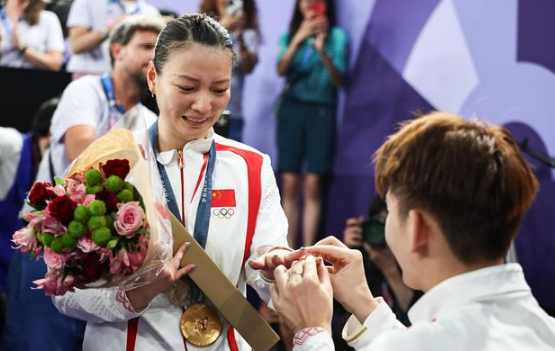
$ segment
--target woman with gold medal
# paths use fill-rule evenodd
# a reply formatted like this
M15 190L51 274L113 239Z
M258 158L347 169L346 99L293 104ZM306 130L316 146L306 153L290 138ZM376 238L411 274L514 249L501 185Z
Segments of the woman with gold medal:
M287 248L287 221L280 204L280 199L269 157L250 147L215 134L212 127L221 115L230 98L230 80L235 59L229 34L218 22L204 15L193 14L180 17L169 24L159 35L155 50L155 56L148 68L148 79L150 90L156 97L160 111L159 120L149 130L151 141L156 145L158 166L165 189L170 210L183 224L219 268L244 295L248 282L266 302L270 297L269 288L273 278L273 268L287 259L291 250ZM88 321L83 346L84 350L215 350L250 350L249 346L202 294L200 290L184 277L194 266L179 267L188 245L184 243L153 282L133 290L101 289L79 290L53 299L60 312ZM256 268L260 271L251 268L248 260L254 260Z

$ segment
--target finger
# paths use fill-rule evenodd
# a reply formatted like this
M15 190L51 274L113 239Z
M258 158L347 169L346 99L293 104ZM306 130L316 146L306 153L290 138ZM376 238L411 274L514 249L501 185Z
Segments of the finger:
M345 245L339 240L335 237L333 236L329 236L326 238L321 240L314 245L314 246L323 245L329 245L336 246L342 248L347 248L347 246Z
M195 264L190 264L186 266L185 267L178 270L177 271L174 277L174 281L180 279L197 267L196 266Z
M309 279L313 279L317 280L318 278L317 265L315 257L311 255L309 255L304 262L305 262L304 266L303 277Z
M190 242L184 242L179 248L174 257L172 261L172 265L175 271L176 270L180 267L181 260L182 260L186 250L191 244Z
M265 258L263 257L259 257L259 258L252 260L249 261L249 265L252 269L259 270L265 268Z
M329 271L322 261L321 261L317 263L317 272L320 283L326 285L331 285L331 279L330 281Z
M329 245L324 245L322 246L315 246L307 248L307 252L315 255L320 256L329 262L333 264L339 261L351 258L352 254L350 249L348 249L344 244L342 247L338 247Z
M271 298L274 304L274 308L275 306L275 304L279 304L279 291L277 285L278 284L273 284L270 286L270 290Z
M287 280L286 268L283 266L279 266L274 270L274 274L275 284L276 284L279 291L283 291L284 288L285 290L285 287Z
M361 222L360 218L362 217L360 216L356 218L348 218L346 222L346 226L356 226L360 224Z
M305 248L301 248L301 249L294 251L283 257L283 262L282 264L289 268L293 261L303 259L306 255L306 250Z
M283 264L282 263L283 261L282 256L275 254L277 255L272 255L270 258L270 269L273 269L278 266Z

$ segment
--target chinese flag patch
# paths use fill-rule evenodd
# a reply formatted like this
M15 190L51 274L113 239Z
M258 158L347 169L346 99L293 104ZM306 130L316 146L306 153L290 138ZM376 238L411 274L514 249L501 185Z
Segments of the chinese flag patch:
M220 190L213 190L212 192L211 207L236 207L235 194L234 189L222 189Z

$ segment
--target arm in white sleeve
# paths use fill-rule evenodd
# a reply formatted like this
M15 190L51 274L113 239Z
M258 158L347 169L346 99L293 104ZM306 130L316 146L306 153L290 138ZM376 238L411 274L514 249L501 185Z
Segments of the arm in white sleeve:
M55 296L51 299L59 312L68 316L92 323L113 322L124 322L139 316L149 308L147 307L140 313L136 313L132 308L123 290L114 288L106 289L89 289L83 290L75 288L75 292L69 292L62 296Z
M378 307L367 317L363 324L358 321L354 315L349 318L343 330L342 337L349 345L357 350L362 350L367 348L379 335L388 330L401 329L407 330L405 326L397 320L395 315L391 310L388 305L384 302L382 298L376 298L380 303Z
M261 173L261 178L262 196L257 221L256 228L251 247L249 259L256 259L261 253L259 249L264 246L271 246L288 247L287 237L288 225L286 217L281 206L281 201L270 159L266 154L264 157ZM249 267L248 260L245 265L246 279L247 283L254 288L262 299L267 302L270 300L270 283L263 279L260 274L260 272Z

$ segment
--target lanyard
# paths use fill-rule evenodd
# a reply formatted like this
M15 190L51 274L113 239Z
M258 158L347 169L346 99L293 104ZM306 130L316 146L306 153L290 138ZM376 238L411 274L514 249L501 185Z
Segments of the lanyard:
M194 238L204 249L206 246L211 212L212 184L212 179L216 158L215 142L212 142L209 153L207 166L200 200L196 216L194 228ZM180 216L176 198L164 166L157 162L157 166L161 177L169 209L178 219ZM154 150L156 149L156 143L158 128L158 122L155 122L149 129L149 136L151 144ZM184 207L182 210L185 211Z
M117 104L113 84L111 77L107 74L104 74L101 79L102 86L109 103L109 129L116 123L117 115L123 115L126 111L124 106Z
M111 4L118 5L124 14L129 15L133 15L140 14L142 11L141 0L137 0L137 6L135 10L129 13L127 13L126 8L123 4L121 0L109 0L109 4Z

